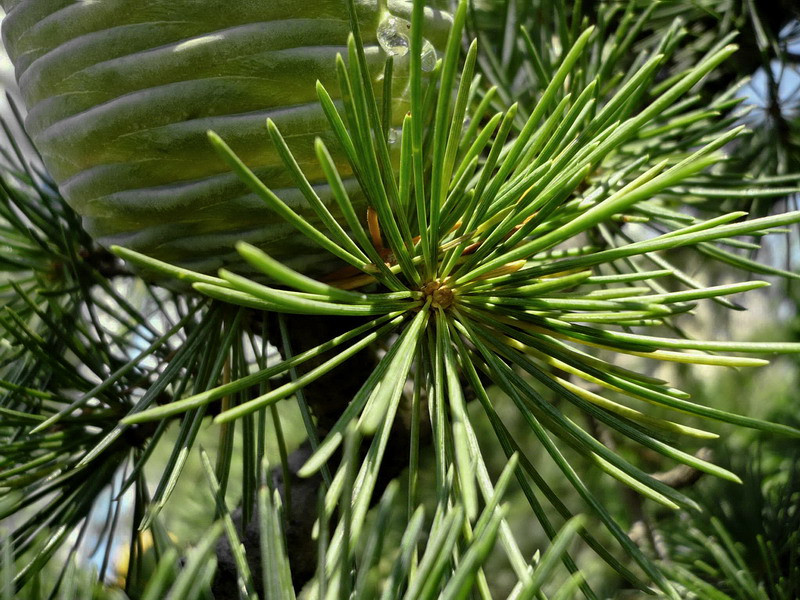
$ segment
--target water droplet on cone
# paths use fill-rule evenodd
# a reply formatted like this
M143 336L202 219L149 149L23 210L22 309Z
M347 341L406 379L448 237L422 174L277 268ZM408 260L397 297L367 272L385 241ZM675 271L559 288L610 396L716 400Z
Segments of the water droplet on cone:
M421 69L426 72L433 71L436 65L437 59L437 54L435 48L427 39L423 39L423 42L421 54Z
M405 56L409 50L409 39L406 32L410 28L410 24L406 21L393 16L388 16L379 25L377 31L377 39L382 49L388 54L392 56Z

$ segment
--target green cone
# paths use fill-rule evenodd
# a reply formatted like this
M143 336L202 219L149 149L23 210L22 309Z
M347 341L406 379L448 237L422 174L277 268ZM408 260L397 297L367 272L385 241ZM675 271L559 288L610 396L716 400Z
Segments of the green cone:
M319 136L334 149L336 144L315 94L316 79L338 98L334 56L347 54L348 14L345 0L105 0L101 3L70 0L0 0L8 15L3 23L3 35L28 112L25 125L67 202L82 216L88 232L104 246L119 245L195 270L210 272L223 265L239 264L233 245L238 239L251 242L296 269L311 274L323 274L337 267L333 259L285 223L249 192L207 142L206 131L216 131L263 181L293 208L313 222L316 218L294 185L270 140L264 123L268 117L275 122L321 198L329 203L324 177L314 155L313 140ZM409 18L411 0L390 0L384 9L377 0L357 2L359 21L378 94L385 53L377 39L379 27L393 16ZM393 88L396 121L405 113L406 84L403 58L398 57ZM425 35L436 43L448 32L449 15L428 10ZM344 178L352 172L339 154L335 158ZM344 182L355 191L354 179Z

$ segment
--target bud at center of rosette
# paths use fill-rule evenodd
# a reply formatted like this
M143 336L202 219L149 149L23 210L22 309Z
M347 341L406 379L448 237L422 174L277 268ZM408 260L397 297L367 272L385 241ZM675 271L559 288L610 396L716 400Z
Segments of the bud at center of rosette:
M320 137L333 152L336 165L361 214L367 214L351 169L341 152L317 98L315 84L318 79L336 101L340 96L335 65L336 53L346 57L350 25L346 0L137 0L105 0L101 2L73 2L69 0L0 0L7 16L3 23L3 40L13 63L27 112L25 126L65 199L79 213L88 232L103 246L119 245L195 271L212 272L225 265L248 271L233 247L238 240L250 242L294 269L312 275L322 275L340 267L336 260L276 215L235 176L206 139L207 130L214 130L272 191L311 223L319 223L271 142L265 124L268 117L275 122L303 172L335 216L339 216L314 153L314 139ZM358 19L375 92L380 97L384 62L388 53L396 57L392 90L392 123L398 125L408 108L408 22L413 4L408 0L356 1ZM435 64L436 48L442 48L450 23L450 15L426 8L423 66Z

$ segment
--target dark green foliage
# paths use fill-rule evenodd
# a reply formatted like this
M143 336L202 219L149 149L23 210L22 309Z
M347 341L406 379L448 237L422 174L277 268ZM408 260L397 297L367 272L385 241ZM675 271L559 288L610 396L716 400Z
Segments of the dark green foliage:
M789 453L777 465L765 466L765 461L778 457L771 448L760 447L751 457L731 454L732 468L742 474L743 484L735 487L718 481L707 481L700 489L697 498L703 508L703 512L682 514L677 518L664 521L662 525L669 554L665 568L671 576L699 599L741 600L764 599L788 600L800 596L800 476L797 455Z

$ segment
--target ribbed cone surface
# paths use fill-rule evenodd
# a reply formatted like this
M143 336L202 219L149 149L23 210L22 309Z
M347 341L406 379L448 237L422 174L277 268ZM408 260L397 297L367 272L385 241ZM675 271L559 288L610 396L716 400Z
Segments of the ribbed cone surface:
M346 40L350 29L345 0L4 0L3 36L27 109L26 127L66 200L82 216L88 232L104 246L121 245L195 270L213 272L222 265L242 267L232 246L238 240L250 241L301 272L320 275L336 268L336 261L270 211L262 201L249 192L211 147L205 132L215 130L274 192L313 223L317 221L270 142L265 119L273 119L320 197L335 211L312 146L318 136L331 148L345 184L359 204L359 213L366 212L350 168L339 152L316 96L315 81L320 80L335 99L339 97L335 66L336 53L347 55ZM377 95L383 87L379 80L386 54L377 41L378 27L392 16L409 18L411 1L391 0L387 12L380 12L376 1L359 0L359 21ZM396 121L406 112L407 62L399 57L393 88ZM446 32L449 16L428 10L425 35L439 41Z

